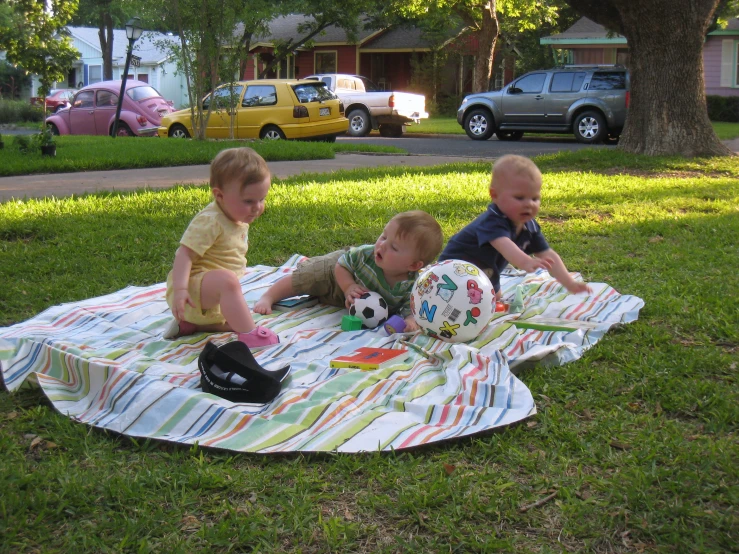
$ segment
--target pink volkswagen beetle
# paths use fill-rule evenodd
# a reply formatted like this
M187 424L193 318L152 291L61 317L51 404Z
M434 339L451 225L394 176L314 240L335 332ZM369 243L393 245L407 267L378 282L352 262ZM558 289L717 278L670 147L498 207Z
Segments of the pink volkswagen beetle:
M71 100L71 105L46 118L46 122L52 133L58 135L110 135L112 132L121 84L121 80L111 80L96 83L80 89ZM117 136L155 136L162 117L174 111L172 102L164 99L158 91L145 82L128 79L121 109Z

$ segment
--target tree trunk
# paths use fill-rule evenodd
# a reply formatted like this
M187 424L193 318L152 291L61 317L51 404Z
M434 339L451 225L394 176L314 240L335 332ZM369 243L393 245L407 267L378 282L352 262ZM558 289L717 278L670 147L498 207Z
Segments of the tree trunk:
M569 0L570 6L611 29L618 30L627 38L630 53L631 97L628 116L620 142L620 148L627 152L650 155L715 156L732 155L715 134L707 114L702 53L704 38L719 0L650 0L646 2L633 2L629 0L607 0L599 3L588 0Z
M112 60L113 42L113 22L110 14L107 10L100 12L99 26L98 31L103 60L103 80L113 80Z
M496 0L489 0L482 5L482 21L481 26L477 34L478 43L475 61L473 92L487 92L490 88L490 82L494 58L494 53L496 41L499 33L499 29L496 11Z

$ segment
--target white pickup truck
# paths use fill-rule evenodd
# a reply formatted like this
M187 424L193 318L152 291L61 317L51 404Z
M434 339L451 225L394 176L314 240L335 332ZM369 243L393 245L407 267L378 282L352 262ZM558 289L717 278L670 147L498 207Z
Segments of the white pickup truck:
M343 74L315 74L304 78L321 80L326 83L328 88L335 93L344 104L346 117L350 120L347 133L351 136L360 137L368 135L372 129L378 129L382 137L401 137L405 125L416 124L430 115L425 111L425 95L400 92L380 91L373 82L362 76Z

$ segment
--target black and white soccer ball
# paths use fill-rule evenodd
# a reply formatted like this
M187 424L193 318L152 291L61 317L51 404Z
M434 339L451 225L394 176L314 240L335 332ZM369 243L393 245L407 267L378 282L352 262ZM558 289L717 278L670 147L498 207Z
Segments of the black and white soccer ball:
M362 320L364 326L370 329L372 329L384 324L388 317L388 306L386 301L379 293L373 292L367 292L355 299L354 304L349 308L350 315L358 317Z

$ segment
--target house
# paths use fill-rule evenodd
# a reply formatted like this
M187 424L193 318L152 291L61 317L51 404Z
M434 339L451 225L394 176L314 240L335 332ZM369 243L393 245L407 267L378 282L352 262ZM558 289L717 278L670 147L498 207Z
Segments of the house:
M179 41L178 37L146 30L134 44L133 55L140 58L140 64L137 68L132 65L129 69L128 78L147 82L159 91L163 97L174 102L175 108L188 104L186 80L176 67L176 61L162 44ZM57 83L55 88L80 88L103 80L103 60L97 28L85 27L67 27L73 45L80 53L80 58L74 62L68 73L66 81ZM128 45L128 41L125 30L114 29L113 34L113 79L120 79L124 71ZM33 77L31 96L37 96L39 84L38 77Z
M614 64L629 65L629 52L626 37L608 31L601 25L583 17L571 27L562 33L541 38L540 44L552 46L556 60L563 64ZM739 96L739 19L732 19L726 28L707 33L703 50L705 89L706 95Z
M298 78L317 73L343 73L364 75L377 84L380 89L424 92L428 95L432 86L430 76L435 70L440 77L432 94L460 96L472 89L474 62L474 37L467 35L435 43L416 28L358 29L356 41L351 41L343 29L333 26L314 38L311 45L297 48L267 77ZM292 14L275 19L270 23L268 34L253 39L243 75L243 79L256 79L273 59L275 42L299 38L298 26L308 20L306 15ZM513 78L513 65L509 59L508 64L499 64L496 80L506 83ZM237 29L236 35L240 34L241 29Z

